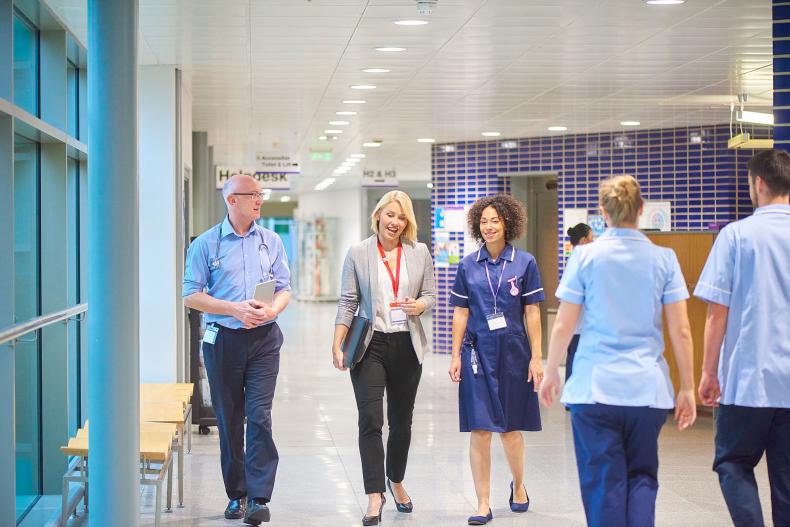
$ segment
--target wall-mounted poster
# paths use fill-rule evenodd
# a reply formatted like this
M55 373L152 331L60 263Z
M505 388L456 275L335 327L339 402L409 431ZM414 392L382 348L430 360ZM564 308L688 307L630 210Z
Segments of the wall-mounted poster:
M606 228L606 224L603 216L599 215L589 215L587 223L589 224L591 228L595 238L599 237L604 232Z
M643 212L638 225L640 229L666 232L671 231L671 201L645 201Z

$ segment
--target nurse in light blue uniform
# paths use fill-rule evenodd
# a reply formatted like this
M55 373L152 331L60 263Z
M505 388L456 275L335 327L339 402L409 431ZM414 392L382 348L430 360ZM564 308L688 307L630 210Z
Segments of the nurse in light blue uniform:
M490 444L493 431L499 433L513 477L509 487L509 504L512 512L523 513L529 508L529 498L523 480L525 460L523 431L539 431L541 427L537 390L543 375L541 357L541 331L539 303L545 299L535 258L531 254L517 250L508 242L519 237L523 229L526 214L522 205L510 195L498 195L478 199L469 210L468 221L472 235L485 245L461 261L451 293L450 302L454 307L452 358L449 374L453 381L459 382L459 414L461 432L470 432L470 458L478 503L477 513L468 519L469 525L483 525L493 518L490 508Z
M674 406L679 429L687 428L697 418L693 388L692 343L686 308L687 288L674 251L654 245L636 228L643 205L638 183L631 176L618 176L601 183L600 208L609 228L594 243L574 249L557 291L561 303L551 337L546 375L539 394L545 405L551 405L559 393L561 382L558 369L583 307L585 320L573 367L574 371L563 391L562 402L570 406L580 485L587 520L589 527L620 527L653 526L655 522L655 503L658 486L658 437L669 410ZM663 351L662 313L666 315L681 382L676 404Z
M790 317L790 157L785 150L767 150L757 154L749 161L749 184L751 197L757 208L752 216L726 226L718 236L693 294L709 303L705 332L705 344L702 376L699 390L702 403L720 407L716 414L716 451L713 468L718 473L721 489L736 527L759 527L764 525L754 468L766 453L771 491L773 522L775 526L790 526Z

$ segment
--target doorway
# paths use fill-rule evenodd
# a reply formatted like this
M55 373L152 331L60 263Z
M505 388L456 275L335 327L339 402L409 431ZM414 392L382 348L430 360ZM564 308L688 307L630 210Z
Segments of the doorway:
M545 358L547 354L549 333L559 303L555 296L558 280L558 210L557 185L558 173L535 173L507 174L510 181L511 194L526 206L527 214L527 224L524 236L512 242L516 248L527 251L535 256L540 273L546 300L540 304L542 328L542 354Z

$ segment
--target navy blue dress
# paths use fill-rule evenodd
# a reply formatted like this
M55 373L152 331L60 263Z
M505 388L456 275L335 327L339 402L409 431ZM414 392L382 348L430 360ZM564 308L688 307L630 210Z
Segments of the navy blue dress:
M527 381L529 365L532 355L524 321L524 306L541 302L545 298L535 258L529 253L517 250L508 244L496 262L492 261L484 245L478 252L467 256L460 262L450 297L450 305L469 308L469 317L461 353L461 379L459 387L459 411L461 431L483 430L495 432L524 431L540 431L541 427L538 398L533 383ZM486 265L494 292L501 274L502 278L496 298L496 310L504 314L507 324L506 328L489 330L488 318L495 310L494 298L486 273Z

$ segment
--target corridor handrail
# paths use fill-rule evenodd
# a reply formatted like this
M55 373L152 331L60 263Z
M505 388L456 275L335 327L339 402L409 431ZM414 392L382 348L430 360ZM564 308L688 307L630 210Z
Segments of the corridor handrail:
M87 312L88 307L88 303L83 303L64 310L35 318L23 323L17 324L0 331L0 345L4 344L7 342L12 341L28 333L67 319L79 314Z

